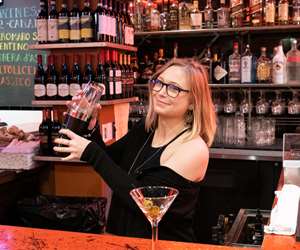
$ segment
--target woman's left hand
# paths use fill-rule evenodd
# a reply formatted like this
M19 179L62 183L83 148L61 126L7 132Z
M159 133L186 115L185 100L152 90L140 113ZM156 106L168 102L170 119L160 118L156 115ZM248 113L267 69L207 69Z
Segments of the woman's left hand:
M69 155L61 160L78 160L81 158L82 154L87 146L91 141L88 140L76 134L70 130L68 129L62 129L58 132L65 135L70 139L58 138L54 141L59 145L63 145L62 147L56 146L53 148L56 152L69 153Z

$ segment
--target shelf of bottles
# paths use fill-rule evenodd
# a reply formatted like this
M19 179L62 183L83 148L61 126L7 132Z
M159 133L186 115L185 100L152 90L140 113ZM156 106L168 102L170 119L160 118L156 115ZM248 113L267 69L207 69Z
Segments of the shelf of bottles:
M243 88L241 89L250 88L254 88L252 89L261 88L276 89L287 88L285 89L292 88L300 88L300 83L298 84L276 84L268 83L264 84L260 83L256 83L252 84L253 83L249 84L209 84L210 87L214 89L217 88ZM137 89L142 88L148 89L147 88L149 87L148 84L137 84L133 87Z
M255 1L231 0L227 0L186 1L184 0L179 2L175 1L150 1L137 0L133 16L133 21L136 33L136 37L152 35L156 36L204 34L214 33L243 32L263 32L268 31L272 32L276 31L283 32L294 31L299 32L300 16L300 5L299 1L293 1L293 4L287 0L261 0Z

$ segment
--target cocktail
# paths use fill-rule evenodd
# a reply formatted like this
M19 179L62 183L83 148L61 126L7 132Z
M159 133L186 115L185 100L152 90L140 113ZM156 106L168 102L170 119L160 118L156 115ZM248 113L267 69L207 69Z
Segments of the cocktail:
M158 224L180 191L176 190L178 189L162 186L145 186L147 187L142 187L131 190L130 194L139 207L145 215L151 224L152 228L152 250L155 250L158 238Z

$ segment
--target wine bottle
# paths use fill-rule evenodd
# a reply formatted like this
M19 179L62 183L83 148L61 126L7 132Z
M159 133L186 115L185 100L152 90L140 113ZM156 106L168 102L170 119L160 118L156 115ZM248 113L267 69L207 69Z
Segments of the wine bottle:
M94 74L93 69L91 63L91 56L90 54L86 54L85 57L86 57L86 61L85 70L83 76L83 80L81 85L81 89L83 90L89 82L94 81Z
M78 55L74 55L73 60L73 68L71 80L70 87L70 96L72 97L76 95L79 90L80 92L81 87L82 79L80 67L79 62L79 57Z
M63 99L63 100L71 98L70 97L70 76L66 62L66 57L64 54L62 57L62 64L61 71L58 83L58 99Z
M52 146L51 139L51 125L50 110L48 109L43 109L43 119L40 125L39 126L40 147L40 153L43 155L51 155Z
M47 43L48 39L48 23L47 16L46 5L44 0L41 0L40 3L40 11L37 17L36 18L37 36L38 43L43 44L43 43Z
M115 85L115 98L118 99L122 97L122 73L120 63L118 60L118 52L116 51L114 51L114 55L115 73L114 79Z
M48 20L48 42L53 43L54 43L58 42L59 38L58 31L58 14L56 10L56 4L54 0L51 0L50 5L50 10Z
M104 65L105 57L105 51L103 50L101 50L99 54L98 60L97 73L95 80L98 84L102 84L103 86L103 92L104 94L102 98L103 99L105 100L106 98L106 94L105 96L106 91L105 82L106 81L105 74L105 69Z
M93 39L93 33L94 23L93 16L91 11L90 4L89 0L85 0L84 5L84 7L81 13L80 22L81 40L81 41L86 42L91 42Z
M48 65L47 74L46 87L46 91L47 99L51 99L53 100L57 99L58 90L57 85L57 72L55 68L54 59L54 55L49 55L48 58Z
M35 76L34 81L34 95L37 100L45 99L46 95L45 77L45 73L42 62L42 55L39 54L37 57L37 64Z
M70 13L70 41L73 42L80 42L81 38L80 31L80 12L77 6L77 4L75 1L73 4L73 7Z
M70 36L69 17L69 12L65 3L62 3L61 8L61 10L58 15L58 31L59 41L63 43L68 43L70 40Z
M59 133L60 129L61 131L62 125L59 121L58 115L58 111L55 109L53 109L53 120L51 124L52 125L51 128L51 145L49 146L54 146L55 144L54 140L60 137ZM57 152L52 150L53 154L57 155Z

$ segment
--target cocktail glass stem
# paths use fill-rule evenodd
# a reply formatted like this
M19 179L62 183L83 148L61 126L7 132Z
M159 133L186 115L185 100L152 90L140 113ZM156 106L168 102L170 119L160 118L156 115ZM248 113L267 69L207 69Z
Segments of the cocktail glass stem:
M158 222L154 221L151 222L152 230L152 237L151 250L156 250L158 239Z

